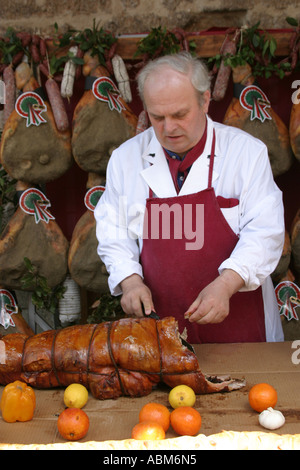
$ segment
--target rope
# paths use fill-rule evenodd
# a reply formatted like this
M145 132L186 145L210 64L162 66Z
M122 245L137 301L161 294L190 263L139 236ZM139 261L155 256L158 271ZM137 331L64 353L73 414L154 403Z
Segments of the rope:
M111 321L108 326L107 341L109 354L112 362L115 368L116 373L119 381L121 391L123 395L126 395L121 378L118 366L114 358L111 346L111 333L112 327L115 322Z
M54 374L59 386L63 386L62 385L57 374L56 368L55 365L55 344L57 336L58 336L59 330L54 330L54 334L52 342L51 351L51 368L54 373Z

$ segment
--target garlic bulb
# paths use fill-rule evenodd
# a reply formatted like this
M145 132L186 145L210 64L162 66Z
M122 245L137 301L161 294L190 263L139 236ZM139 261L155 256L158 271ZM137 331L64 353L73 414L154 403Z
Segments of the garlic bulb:
M285 422L285 418L281 412L277 410L275 410L271 407L268 408L259 414L259 424L267 429L274 430L280 428Z

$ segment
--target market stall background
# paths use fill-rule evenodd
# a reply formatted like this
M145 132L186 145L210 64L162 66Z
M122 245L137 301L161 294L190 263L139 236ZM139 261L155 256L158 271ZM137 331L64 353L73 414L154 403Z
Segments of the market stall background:
M112 58L117 56L127 70L132 97L128 101L127 124L121 124L125 130L110 146L116 145L132 135L130 128L142 113L142 104L135 87L135 78L142 65L152 57L176 50L189 50L207 62L212 74L212 88L215 89L221 59L227 58L225 48L228 43L235 45L236 53L231 53L229 70L239 69L241 59L252 67L253 80L265 93L272 109L277 115L282 125L275 121L275 130L268 141L263 134L266 144L278 140L274 177L283 194L286 228L286 243L282 258L284 267L280 266L274 275L274 284L285 280L297 282L298 272L297 263L292 265L291 229L298 217L299 203L297 195L297 183L299 179L299 157L293 155L289 140L292 107L297 108L297 96L294 90L297 86L299 71L298 57L299 41L299 25L296 19L291 18L285 21L291 28L262 30L259 22L250 27L211 28L203 31L191 32L176 28L171 31L164 27L152 28L150 33L117 35L103 29L94 17L92 26L80 31L69 28L61 30L56 22L51 36L38 34L28 31L18 32L8 27L2 40L2 72L17 70L24 52L41 86L48 91L49 80L47 72L55 78L57 87L61 86L62 74L71 50L75 43L79 52L73 89L68 97L62 98L62 104L71 133L72 145L75 160L71 166L67 163L67 170L57 177L48 177L46 173L40 176L40 181L44 186L46 195L51 204L51 211L62 234L71 246L78 226L86 211L85 195L91 185L90 176L99 184L105 185L105 169L109 154L104 156L101 163L79 161L76 145L82 146L82 138L77 145L79 114L86 95L86 77L90 72L84 73L85 67L89 67L87 60L95 61L95 57L105 65L108 75L114 76L115 72L112 65ZM234 97L234 80L231 72L221 99L212 98L209 113L214 120L221 122L230 119L230 110ZM80 269L76 277L70 265L71 248L68 262L71 277L86 292L81 292L81 297L87 298L89 291L99 294L108 293L105 268L98 265L95 286L81 276ZM86 139L87 154L97 153L101 140L98 135L105 122L98 114L94 135L89 135ZM2 263L4 287L20 289L20 284L10 284ZM38 175L31 179L26 167L20 178L28 182L39 183ZM2 137L2 157L4 168L5 144L8 133ZM27 41L24 47L11 52L8 46L19 47L18 41ZM87 321L87 308L81 312L81 320ZM6 171L14 177L14 165ZM270 159L272 165L273 150L270 143ZM8 67L9 60L13 61L13 67ZM35 60L35 54L38 47L39 56ZM42 44L45 51L43 56L41 52ZM89 35L89 45L85 40ZM281 140L286 141L281 148Z

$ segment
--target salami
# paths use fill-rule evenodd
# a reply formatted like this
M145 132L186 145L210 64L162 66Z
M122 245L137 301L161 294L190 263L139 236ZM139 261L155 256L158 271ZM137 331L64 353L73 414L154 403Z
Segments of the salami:
M149 121L147 112L144 110L142 110L139 115L138 118L138 120L136 128L136 135L138 135L149 127Z
M132 101L132 96L130 86L129 78L126 67L122 58L118 55L114 55L112 59L112 64L115 77L118 83L118 86L123 98L128 103Z
M41 57L41 58L45 58L47 53L47 48L45 39L41 38L40 37L39 44L39 50Z
M224 59L222 59L217 75L214 86L213 90L212 97L214 101L219 101L223 99L226 93L232 69L231 70L231 66L224 64ZM230 40L227 38L222 51L222 55L225 56L228 54L230 55L234 55L236 51L236 44L235 40Z
M76 72L76 65L70 58L66 63L64 67L64 70L62 79L61 84L61 96L64 98L70 99L72 97L75 78ZM75 47L71 47L69 50L70 53L76 55L78 51L78 47L77 46Z
M57 128L61 133L69 129L69 123L68 118L64 104L61 96L60 89L57 83L53 78L49 77L46 82L45 85L50 103L51 105L54 118Z
M35 44L31 44L30 50L33 61L37 64L40 62L41 58L39 52L38 46Z

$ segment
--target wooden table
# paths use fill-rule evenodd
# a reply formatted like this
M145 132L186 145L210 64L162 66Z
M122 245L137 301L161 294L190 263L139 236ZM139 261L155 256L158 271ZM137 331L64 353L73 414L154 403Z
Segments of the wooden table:
M209 374L228 374L236 378L245 378L247 383L244 389L233 392L198 396L195 405L202 417L201 434L210 435L226 430L237 431L266 431L258 423L258 414L251 409L248 403L248 392L252 385L261 382L268 382L276 388L278 393L278 403L276 407L286 416L286 424L278 430L276 434L300 434L300 341L295 342L232 344L218 344L196 345L195 349L202 372ZM168 406L168 387L161 386L145 397L137 398L122 397L116 400L99 401L90 396L88 402L84 408L90 419L90 428L88 434L82 441L120 440L130 438L132 428L138 421L139 411L144 404L150 401L155 401ZM33 420L26 423L6 423L0 417L0 443L44 444L65 442L58 434L56 423L59 413L64 409L63 396L63 389L54 389L50 390L36 390L37 404ZM165 437L179 437L170 429ZM0 394L4 388L0 387Z

